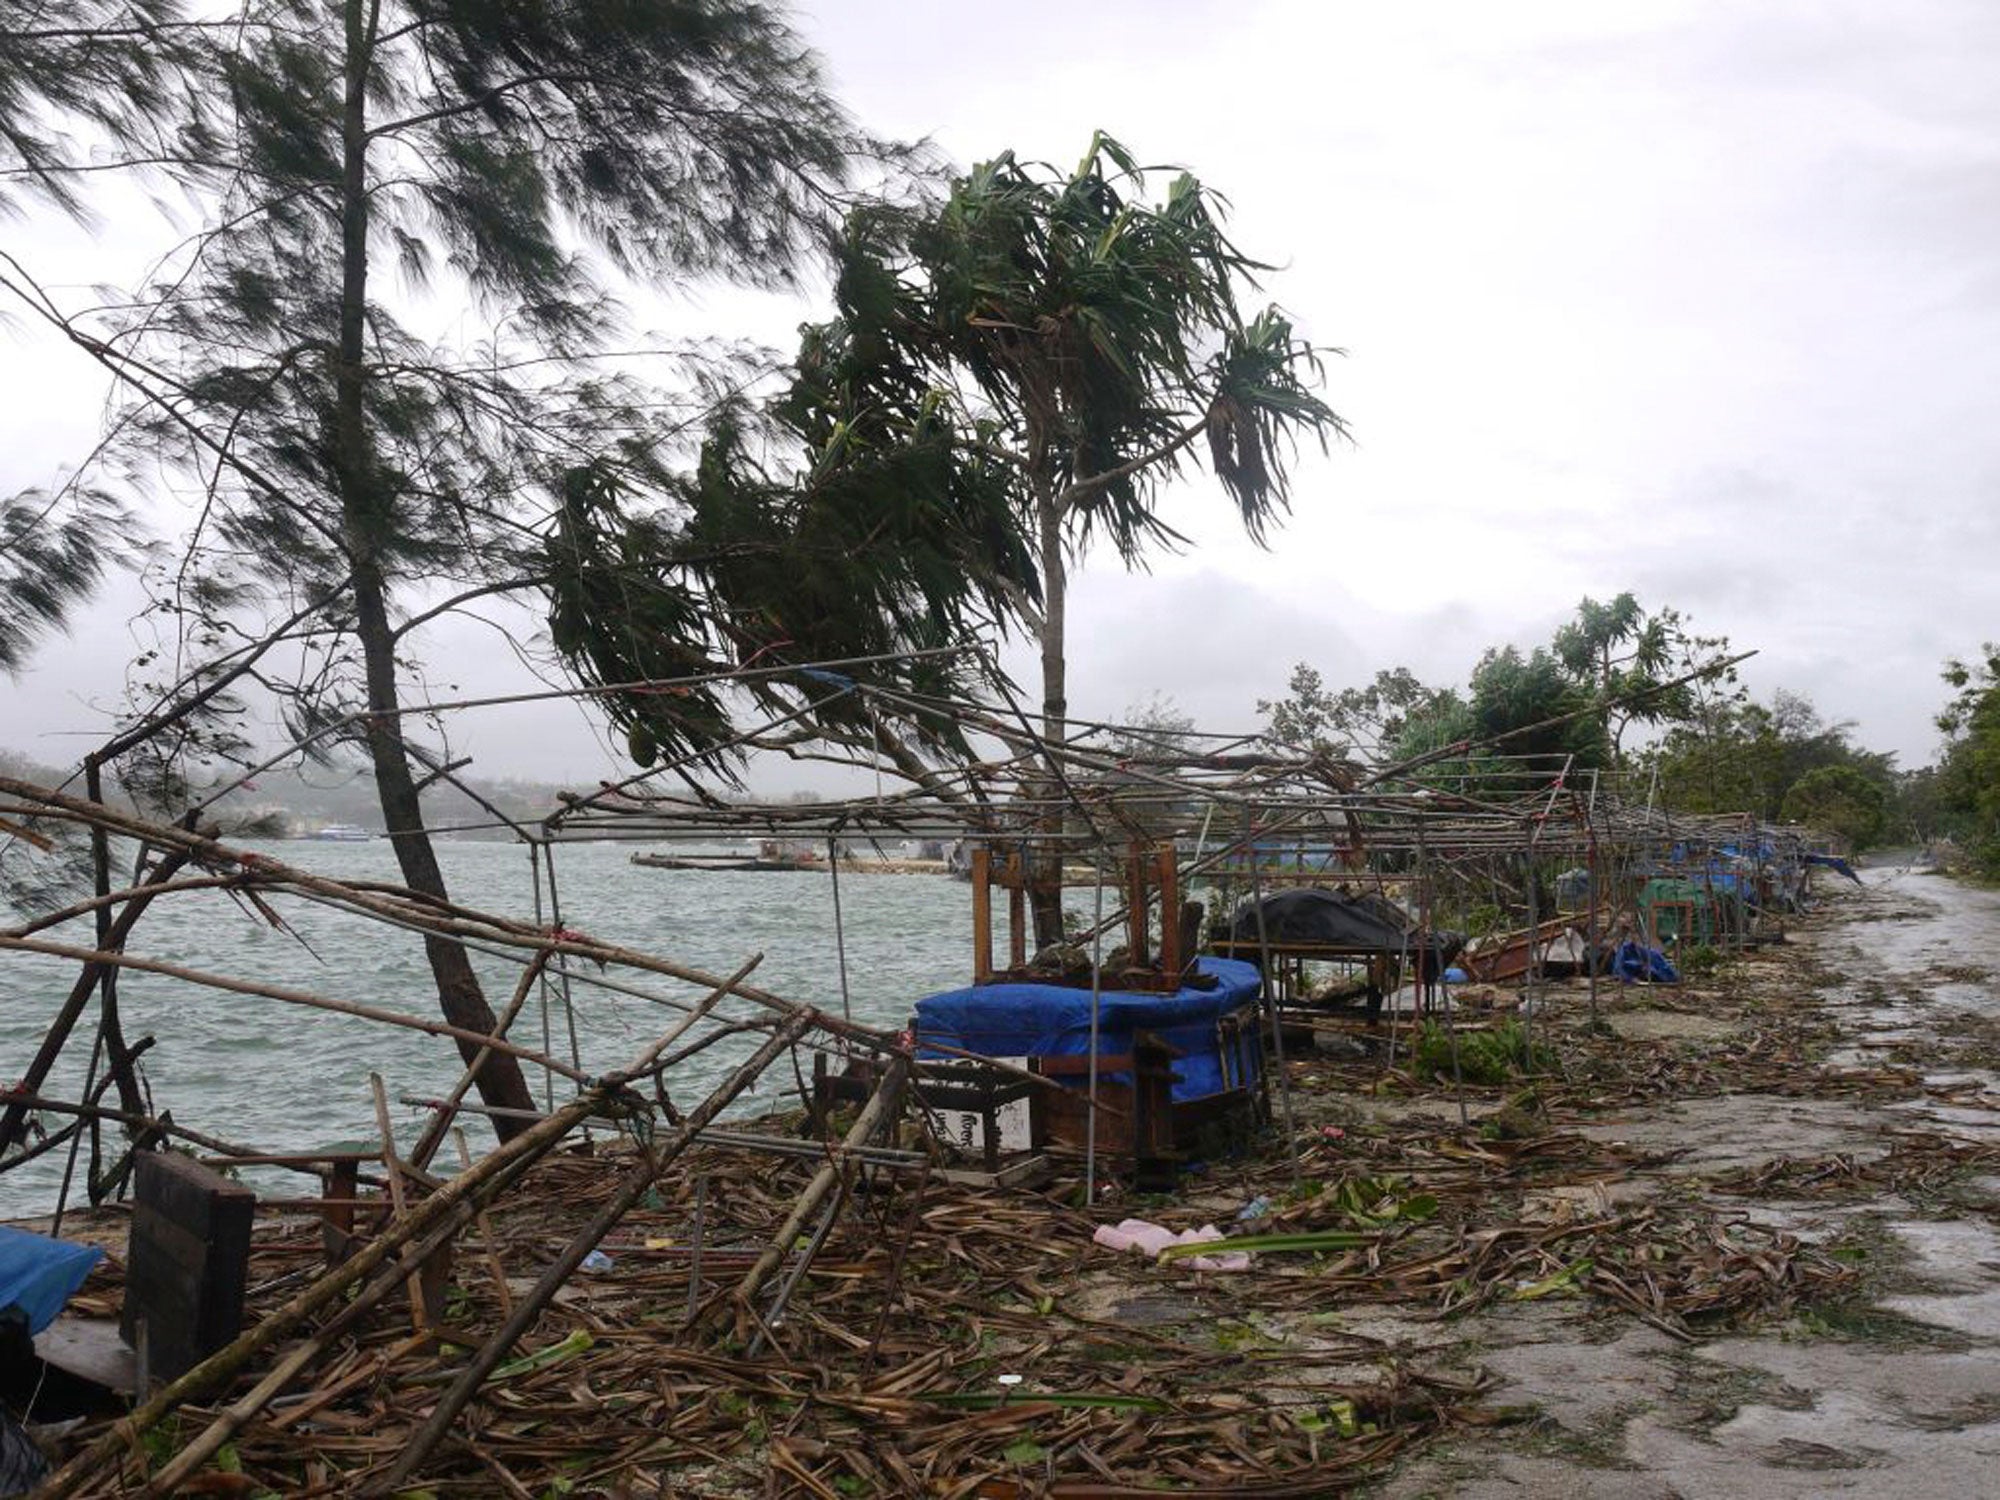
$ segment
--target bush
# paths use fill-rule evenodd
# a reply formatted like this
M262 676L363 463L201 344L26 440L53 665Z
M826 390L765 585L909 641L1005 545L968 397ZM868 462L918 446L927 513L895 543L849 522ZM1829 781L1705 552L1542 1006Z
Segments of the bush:
M1530 1053L1528 1034L1518 1021L1507 1021L1487 1030L1459 1030L1457 1075L1470 1084L1502 1084L1527 1071L1552 1068L1556 1060L1548 1047L1536 1044ZM1451 1034L1439 1022L1427 1019L1419 1032L1412 1052L1416 1075L1451 1081L1454 1077Z
M1712 945L1700 942L1685 949L1678 954L1678 967L1684 977L1704 976L1714 973L1722 964L1724 955Z

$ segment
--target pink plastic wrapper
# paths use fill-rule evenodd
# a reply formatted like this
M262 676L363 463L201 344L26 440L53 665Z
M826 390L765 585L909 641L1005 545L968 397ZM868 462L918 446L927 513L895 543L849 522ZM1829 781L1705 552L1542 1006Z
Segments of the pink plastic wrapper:
M1219 1242L1225 1240L1222 1232L1211 1223L1195 1230L1175 1232L1152 1222L1129 1218L1115 1226L1100 1225L1092 1237L1096 1244L1115 1251L1134 1251L1148 1258L1156 1258L1167 1246ZM1191 1257L1184 1263L1192 1269L1201 1271L1234 1272L1248 1269L1251 1257L1247 1252L1237 1251Z

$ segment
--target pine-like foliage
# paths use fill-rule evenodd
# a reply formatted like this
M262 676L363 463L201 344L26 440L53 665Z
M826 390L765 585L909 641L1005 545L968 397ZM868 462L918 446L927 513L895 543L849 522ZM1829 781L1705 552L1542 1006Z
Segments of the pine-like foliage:
M619 280L670 286L708 276L761 287L789 284L840 218L851 172L888 166L895 156L854 129L779 12L754 0L245 0L175 31L143 141L123 140L197 207L203 223L139 292L65 324L80 345L117 370L129 399L104 450L109 474L186 500L192 518L181 565L158 574L175 663L130 745L141 752L229 701L217 688L261 681L289 697L288 718L302 729L344 723L367 756L407 885L442 897L444 882L425 830L419 784L432 760L405 723L410 623L452 597L566 588L550 566L577 555L591 519L642 510L672 568L638 555L614 564L668 635L646 639L641 665L729 665L735 638L711 622L753 616L798 579L747 567L757 516L697 517L701 482L675 478L685 431L755 372L724 350L626 348ZM426 946L448 1018L483 1031L492 1021L462 948L435 940ZM116 139L103 77L49 103ZM725 729L695 700L662 734L704 754L722 743ZM528 1103L512 1060L491 1059L480 1082L489 1103ZM881 570L897 539L873 557L851 536L837 555L820 539L811 556ZM64 165L57 135L22 137L44 178ZM254 642L273 617L287 618L286 668ZM51 178L42 191L60 200L75 184ZM794 522L773 497L763 522ZM803 627L793 648L820 654Z
M199 30L187 24L174 0L0 0L0 216L18 217L38 200L73 218L94 218L85 186L106 163L153 160L171 148L168 97ZM45 631L63 627L92 594L110 561L132 556L127 544L135 534L129 513L101 490L74 484L0 499L0 671L18 672ZM9 287L20 288L20 272L9 256L0 275Z
M96 169L117 163L153 160L179 153L173 132L174 98L182 67L204 30L185 16L179 0L0 0L0 209L19 211L23 197L38 197L77 217L92 217L87 185Z

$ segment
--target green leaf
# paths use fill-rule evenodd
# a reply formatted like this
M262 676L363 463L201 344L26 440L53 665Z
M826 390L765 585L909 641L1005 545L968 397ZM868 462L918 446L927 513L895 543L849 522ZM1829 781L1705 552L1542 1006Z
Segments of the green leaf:
M585 1330L576 1330L560 1342L498 1367L493 1372L489 1380L503 1380L544 1369L574 1358L592 1347L595 1339Z
M1595 1264L1591 1258L1584 1258L1527 1287L1516 1290L1512 1295L1515 1300L1537 1300L1556 1291L1570 1286L1580 1278L1588 1274Z
M1161 1262L1204 1255L1243 1251L1263 1253L1310 1252L1355 1248L1375 1243L1377 1235L1353 1231L1320 1231L1301 1233L1234 1237L1223 1240L1172 1245L1161 1250L1157 1258Z

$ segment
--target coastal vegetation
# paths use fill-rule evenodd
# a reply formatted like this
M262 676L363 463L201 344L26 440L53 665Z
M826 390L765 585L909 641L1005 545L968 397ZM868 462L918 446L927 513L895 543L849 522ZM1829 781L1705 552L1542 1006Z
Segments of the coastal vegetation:
M1945 677L1957 693L1937 721L1947 740L1938 766L1903 771L1892 756L1857 744L1853 722L1828 722L1806 696L1781 688L1757 702L1740 680L1729 640L1694 634L1683 612L1669 606L1652 612L1627 592L1605 605L1587 597L1545 646L1489 646L1471 667L1465 687L1428 685L1405 666L1382 669L1364 686L1330 689L1320 669L1303 661L1294 666L1286 697L1259 702L1269 740L1284 746L1400 763L1464 742L1495 741L1509 750L1564 756L1577 771L1624 769L1663 807L1688 814L1749 813L1765 821L1803 824L1836 835L1856 850L1957 836L1987 869L1999 871L2000 713L1995 661L1948 664ZM1478 761L1449 760L1454 776Z
M1979 872L1990 879L2000 879L2000 648L1988 642L1976 658L1947 662L1943 676L1953 695L1938 717L1938 727L1947 738L1945 751L1935 775L1921 786L1937 816L1940 830L1957 838L1967 850Z
M1162 195L1125 147L1101 133L1068 172L1001 155L950 179L932 154L869 136L828 92L812 56L776 13L746 0L550 8L342 0L334 28L302 0L250 0L225 19L162 0L101 0L55 27L12 4L0 69L8 191L87 219L139 181L178 192L202 221L119 297L74 308L10 261L4 290L115 378L118 404L101 445L58 493L7 501L0 664L19 666L39 634L70 616L140 528L116 522L129 510L190 517L145 558L155 645L137 654L131 709L89 763L156 811L178 816L213 769L260 763L251 715L276 713L306 760L362 759L409 888L446 900L424 793L455 781L450 745L424 713L423 628L445 615L518 601L547 616L546 645L498 627L531 663L591 689L639 766L682 765L729 780L746 746L744 709L793 724L778 749L864 738L914 781L969 749L942 715L870 704L793 664L868 660L872 685L937 699L1000 681L979 636L1024 629L1041 643L1045 733L1063 738L1066 569L1095 537L1132 563L1174 537L1155 509L1160 488L1202 455L1256 536L1285 510L1290 445L1337 435L1340 420L1313 392L1320 359L1279 309L1248 304L1265 268L1226 237L1220 200L1193 175L1161 169ZM788 375L754 348L635 336L628 301L702 280L790 288L810 266L832 277L836 316L809 329ZM442 938L427 944L442 1011L455 1026L483 1032L494 1018L462 948ZM511 1060L488 1057L478 1082L489 1106L530 1105Z

